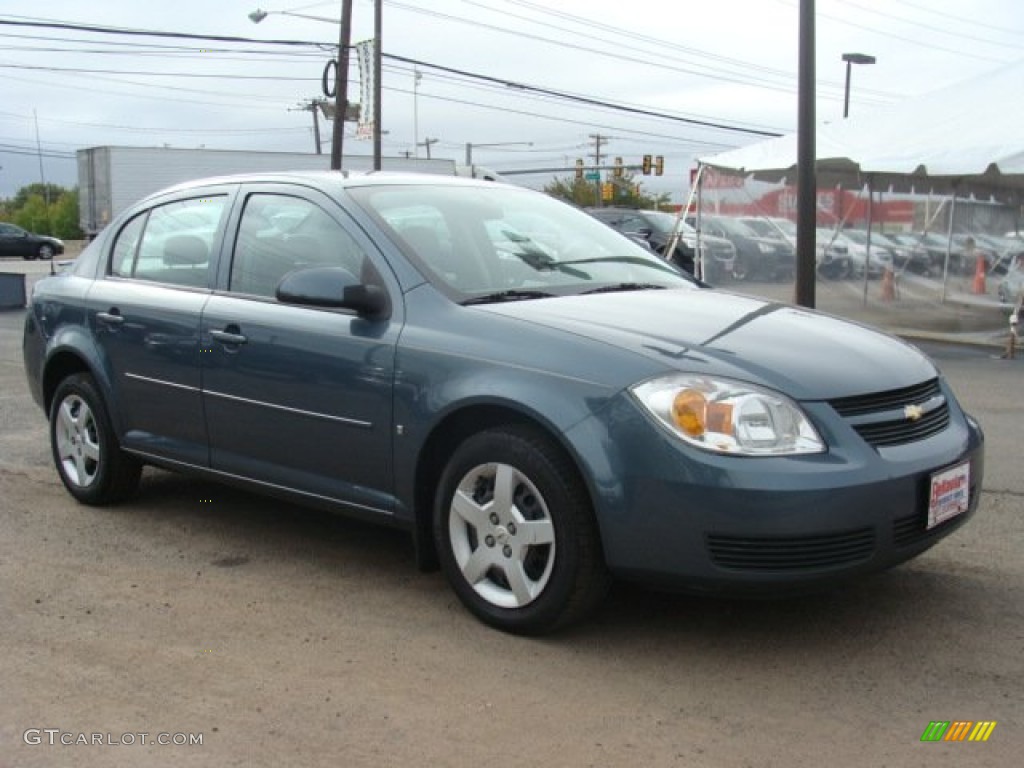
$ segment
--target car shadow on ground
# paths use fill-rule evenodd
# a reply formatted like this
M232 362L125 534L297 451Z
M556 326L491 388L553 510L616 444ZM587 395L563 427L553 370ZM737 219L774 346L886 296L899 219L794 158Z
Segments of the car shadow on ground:
M558 632L540 642L600 650L608 641L625 648L637 643L663 645L675 656L681 651L758 653L819 652L824 658L869 647L915 649L937 634L954 636L997 619L984 613L994 604L992 590L1005 589L977 574L950 571L945 563L927 555L897 568L820 593L789 598L753 599L692 595L654 590L618 581L593 616L579 626ZM304 579L367 579L363 586L399 590L392 599L434 601L439 612L450 613L455 600L440 574L418 572L410 536L405 532L283 502L216 483L197 480L148 468L137 498L111 510L154 548L170 547L192 567L234 568L287 567L298 570ZM1008 585L1004 604L1013 603Z

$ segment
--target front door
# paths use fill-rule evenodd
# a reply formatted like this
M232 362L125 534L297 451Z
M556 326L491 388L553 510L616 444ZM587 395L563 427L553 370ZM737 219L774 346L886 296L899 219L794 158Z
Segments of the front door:
M227 289L212 296L203 313L203 388L213 470L313 497L341 501L365 511L390 513L393 509L391 431L396 342L400 326L397 317L371 321L346 311L286 305L275 300L276 283L288 272L308 266L341 266L358 276L382 276L373 263L370 243L335 202L309 189L277 185L247 191L239 216Z

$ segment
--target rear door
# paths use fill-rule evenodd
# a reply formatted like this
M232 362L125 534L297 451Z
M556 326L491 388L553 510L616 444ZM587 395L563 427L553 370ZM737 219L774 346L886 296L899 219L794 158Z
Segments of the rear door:
M111 239L104 274L94 283L87 298L88 319L100 349L106 383L113 395L111 404L125 448L146 455L203 466L208 464L205 423L202 409L199 324L202 309L210 294L217 248L235 188L221 186L162 199L126 221Z
M380 513L392 512L392 406L396 349L402 310L396 281L370 241L336 203L310 187L268 184L246 186L229 229L234 233L229 274L221 274L223 290L216 292L205 307L202 324L204 404L209 432L212 468L223 473ZM280 279L292 270L316 266L336 266L389 289L394 314L388 318L372 321L343 310L289 305L278 302L273 294Z

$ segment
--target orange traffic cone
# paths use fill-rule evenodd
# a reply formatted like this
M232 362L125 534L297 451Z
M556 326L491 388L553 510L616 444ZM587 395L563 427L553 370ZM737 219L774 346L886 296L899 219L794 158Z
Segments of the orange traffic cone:
M887 266L883 274L881 285L881 297L882 301L894 301L896 297L895 292L895 276L891 266Z
M986 294L986 289L985 275L986 271L986 264L984 256L979 254L976 259L976 265L972 288L973 294Z

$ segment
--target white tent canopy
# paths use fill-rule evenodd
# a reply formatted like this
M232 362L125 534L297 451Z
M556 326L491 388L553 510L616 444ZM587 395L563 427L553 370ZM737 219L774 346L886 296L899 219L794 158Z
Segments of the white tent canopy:
M820 183L844 182L863 183L870 178L877 189L887 185L902 191L941 189L1002 195L1011 190L1017 197L1024 188L1024 99L1020 98L1024 82L1024 60L978 77L901 103L886 109L816 126L816 170ZM699 160L703 165L775 181L796 178L797 134L790 134Z

